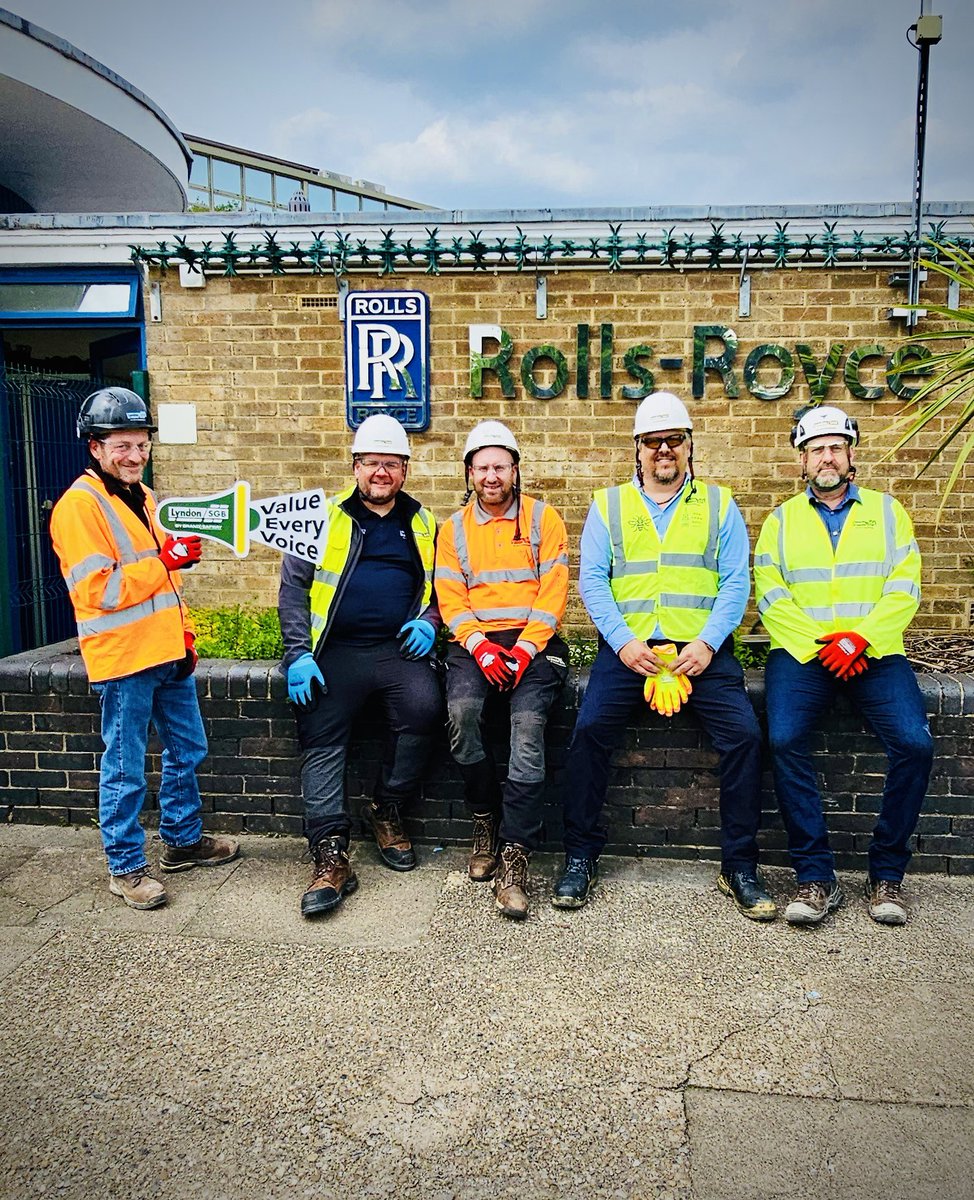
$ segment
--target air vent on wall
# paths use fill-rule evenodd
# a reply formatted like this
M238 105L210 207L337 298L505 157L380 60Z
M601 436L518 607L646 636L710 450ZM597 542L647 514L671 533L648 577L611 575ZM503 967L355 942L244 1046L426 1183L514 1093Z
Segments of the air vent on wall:
M300 308L337 308L338 299L336 296L305 296L300 298Z

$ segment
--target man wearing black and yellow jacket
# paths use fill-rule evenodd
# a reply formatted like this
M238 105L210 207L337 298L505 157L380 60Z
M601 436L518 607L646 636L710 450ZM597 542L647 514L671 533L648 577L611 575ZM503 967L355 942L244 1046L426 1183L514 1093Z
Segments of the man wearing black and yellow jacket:
M845 692L882 741L889 763L882 804L868 852L869 867L865 890L868 913L878 924L901 925L909 918L901 883L911 855L907 845L917 823L931 770L933 747L922 696L904 652L903 634L917 610L920 597L920 555L908 514L893 496L855 485L855 447L859 439L857 424L837 407L809 408L797 421L790 439L800 454L806 488L771 513L764 523L755 551L755 582L759 613L772 641L766 669L766 697L775 786L799 886L784 915L791 924L818 924L844 902L836 875L814 766L807 738L838 692Z
M388 723L388 738L371 804L363 810L386 866L404 872L416 866L415 853L401 823L400 808L415 798L436 732L442 725L442 697L431 651L441 622L432 592L435 530L434 516L403 490L410 452L406 431L391 415L379 414L367 418L357 430L352 448L355 485L327 502L328 534L322 559L317 566L287 555L282 563L279 605L289 697L295 707L302 756L301 773L305 830L314 864L312 878L300 901L302 914L309 917L335 909L359 885L347 855L351 825L344 789L346 756L353 720L369 701L378 701Z

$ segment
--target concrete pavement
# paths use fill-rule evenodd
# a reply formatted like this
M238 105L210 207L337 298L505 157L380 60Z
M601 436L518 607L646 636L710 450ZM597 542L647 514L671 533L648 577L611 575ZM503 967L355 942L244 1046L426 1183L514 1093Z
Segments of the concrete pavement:
M226 867L168 877L169 906L137 914L109 895L96 830L8 825L0 831L0 1160L0 1196L96 1200L111 1196L251 1200L407 1197L428 1200L635 1198L642 1200L970 1200L974 1195L974 880L925 875L910 881L917 912L905 929L877 928L856 898L820 930L749 924L716 892L712 867L651 860L607 860L595 900L579 913L554 910L546 899L555 859L536 859L531 917L519 926L494 915L489 890L466 880L462 853L420 847L420 869L402 876L383 869L368 843L353 848L362 887L331 917L304 922L296 909L308 872L300 842L246 837L242 859ZM779 898L791 887L790 872L767 872ZM843 875L849 894L858 892L859 878Z

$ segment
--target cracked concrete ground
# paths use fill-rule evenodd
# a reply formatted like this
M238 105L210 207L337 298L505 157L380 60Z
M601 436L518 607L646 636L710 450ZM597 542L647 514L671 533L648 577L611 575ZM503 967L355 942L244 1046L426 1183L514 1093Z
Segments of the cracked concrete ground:
M335 915L309 923L296 910L308 871L296 840L247 838L238 863L168 878L169 906L139 914L109 895L95 831L12 826L0 830L0 1073L0 1196L96 1200L108 1196L276 1200L401 1197L446 1200L627 1198L689 1200L971 1200L974 1196L974 880L914 877L915 918L902 930L874 926L857 898L819 930L750 924L716 891L711 867L655 861L606 860L596 896L585 910L568 914L547 904L554 859L536 859L531 916L522 926L495 916L489 890L466 880L462 853L421 848L421 868L405 876L386 871L366 843L353 851L362 886ZM768 871L776 895L785 897L789 873Z

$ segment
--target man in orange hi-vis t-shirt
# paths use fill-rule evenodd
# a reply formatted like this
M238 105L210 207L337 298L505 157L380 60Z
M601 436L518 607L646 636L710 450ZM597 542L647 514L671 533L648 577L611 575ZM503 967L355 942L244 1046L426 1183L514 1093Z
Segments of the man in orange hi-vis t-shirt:
M441 615L448 631L446 687L451 750L461 772L474 824L474 838L468 873L475 882L492 879L497 908L508 918L523 919L528 913L528 858L539 842L545 769L544 739L547 716L567 677L568 650L557 633L566 607L568 587L567 533L562 518L550 505L521 493L518 444L510 430L497 420L477 424L467 439L464 455L467 490L464 506L441 526L436 551L435 586ZM511 749L506 781L501 788L491 753L483 738L483 712L489 697L503 695L510 703Z

